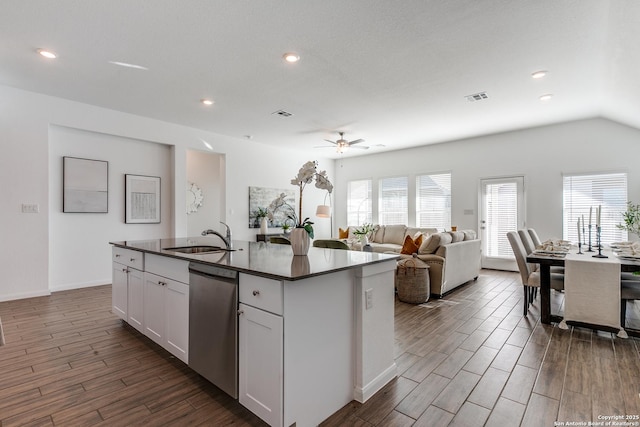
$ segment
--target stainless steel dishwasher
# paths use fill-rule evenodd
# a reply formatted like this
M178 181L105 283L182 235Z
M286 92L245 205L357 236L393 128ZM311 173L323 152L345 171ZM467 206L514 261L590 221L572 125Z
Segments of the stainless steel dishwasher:
M238 355L237 332L238 320L237 316L238 298L238 275L236 271L215 266L196 263L189 263L190 278L189 303L189 366L198 373L225 392L234 398L238 398Z

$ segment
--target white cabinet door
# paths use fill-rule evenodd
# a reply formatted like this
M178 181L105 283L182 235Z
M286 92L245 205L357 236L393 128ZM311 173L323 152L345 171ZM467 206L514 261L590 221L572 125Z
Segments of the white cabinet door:
M168 279L165 288L165 318L166 344L165 348L185 363L188 363L189 319L189 285Z
M128 280L128 267L122 264L113 262L112 267L112 313L117 316L126 321L127 317L128 288L127 284Z
M168 279L146 272L144 275L144 334L158 344L164 347L165 335L165 295L164 290Z
M241 404L272 426L281 426L283 421L283 318L244 304L239 304L239 400Z
M144 302L143 298L144 272L135 269L129 268L128 275L128 289L127 322L132 326L144 334L143 319L143 308Z

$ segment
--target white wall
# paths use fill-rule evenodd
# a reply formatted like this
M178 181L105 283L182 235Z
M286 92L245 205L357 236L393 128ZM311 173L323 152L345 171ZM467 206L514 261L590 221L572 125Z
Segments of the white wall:
M481 178L521 175L525 176L526 220L528 226L536 229L541 237L562 237L562 174L578 172L628 171L628 198L636 203L640 203L640 170L637 165L640 158L640 130L603 119L591 119L498 134L416 148L338 160L336 164L336 216L333 226L345 228L346 222L346 205L340 201L346 200L347 182L352 180L372 178L376 189L378 179L391 176L409 176L412 183L418 174L448 171L452 172L452 224L461 229L470 228L478 230L478 202L479 182ZM414 225L415 213L410 213L409 225ZM474 215L463 215L466 209L473 209Z
M51 288L90 285L109 277L110 259L103 255L81 250L72 257L62 256L52 268L49 255L50 241L55 249L83 243L64 241L65 233L58 229L55 209L61 198L60 194L50 194L50 163L64 153L50 151L49 129L65 128L108 136L102 142L86 146L83 157L100 159L106 153L110 153L109 142L128 139L169 145L171 163L166 173L174 178L170 185L175 191L162 218L171 218L170 230L178 237L187 236L187 216L184 209L188 150L206 150L204 141L212 147L211 152L223 154L226 160L224 170L225 194L223 220L231 225L236 239L255 240L256 229L248 229L248 186L286 187L306 160L318 159L321 169L327 169L330 177L334 176L333 161L319 158L313 153L290 150L281 150L256 142L233 138L182 126L7 87L0 85L0 142L2 149L0 160L1 199L0 210L1 237L0 252L0 301L48 294ZM119 224L112 224L107 236L84 235L94 248L113 240L139 238L137 232L121 233ZM324 193L313 188L304 192L304 215L314 217L316 205L322 203ZM84 264L93 266L91 277L62 276L64 271ZM329 220L316 220L316 231L319 236L329 236ZM39 204L40 212L36 214L21 214L21 203ZM129 155L128 150L110 161L110 167L118 165ZM128 225L125 230L139 229ZM152 160L138 159L143 163Z
M49 286L52 291L88 285L111 283L111 269L105 269L104 259L109 259L111 255L111 241L146 239L156 236L169 237L173 235L173 215L171 210L173 187L173 178L171 172L172 157L170 148L166 145L52 125L49 132L49 248ZM109 184L108 189L108 213L63 213L62 192L63 156L108 161ZM125 174L161 177L161 224L125 224Z
M187 180L194 183L202 190L203 198L203 202L199 209L195 212L188 214L187 225L187 235L192 236L199 235L203 230L211 228L218 228L222 215L225 211L224 204L224 184L222 176L224 156L216 154L199 151L189 150L187 153Z

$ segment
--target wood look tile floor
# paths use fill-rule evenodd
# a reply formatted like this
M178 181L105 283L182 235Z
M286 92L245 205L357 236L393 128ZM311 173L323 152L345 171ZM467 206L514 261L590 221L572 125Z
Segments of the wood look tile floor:
M609 333L580 328L565 330L539 323L536 301L528 317L522 317L522 290L516 273L483 270L478 280L441 299L420 306L396 302L395 327L398 377L363 405L353 401L327 419L322 426L553 426L555 421L596 422L601 415L640 415L640 339L623 340ZM0 348L0 426L145 426L221 425L262 426L263 422L169 354L110 313L111 293L110 285L55 293L50 296L0 303L0 312L7 344ZM629 304L627 325L640 329L640 302ZM562 313L563 293L553 293L553 313Z

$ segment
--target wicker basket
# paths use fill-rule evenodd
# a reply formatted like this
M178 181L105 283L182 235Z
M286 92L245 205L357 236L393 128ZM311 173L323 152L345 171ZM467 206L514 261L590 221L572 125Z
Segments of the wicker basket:
M429 266L414 255L412 258L402 260L397 263L395 278L395 284L397 291L399 300L407 303L420 304L428 301L430 294Z

